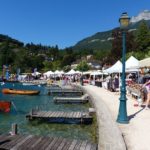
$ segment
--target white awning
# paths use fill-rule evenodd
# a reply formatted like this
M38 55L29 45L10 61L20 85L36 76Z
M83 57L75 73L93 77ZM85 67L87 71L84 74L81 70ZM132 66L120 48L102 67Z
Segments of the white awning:
M126 62L126 69L128 70L132 69L136 69L139 68L139 59L138 61L135 57L131 56Z
M139 64L140 68L145 67L150 67L150 56L149 58L145 58L145 59L139 61Z

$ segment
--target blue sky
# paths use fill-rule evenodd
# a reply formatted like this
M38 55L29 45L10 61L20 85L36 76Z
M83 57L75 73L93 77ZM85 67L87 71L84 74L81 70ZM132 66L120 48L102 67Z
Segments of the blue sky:
M113 28L119 26L118 19L122 12L127 12L131 16L136 16L140 12L146 9L150 11L150 1L148 0L95 0L0 0L0 34L4 34L21 41L25 43L34 42L32 43L54 46L57 44L59 48L63 48L71 46L75 44L79 41L98 32L105 31Z

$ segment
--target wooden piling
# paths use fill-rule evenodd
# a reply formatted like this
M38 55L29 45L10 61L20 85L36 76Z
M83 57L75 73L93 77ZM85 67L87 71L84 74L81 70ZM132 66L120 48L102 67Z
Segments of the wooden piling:
M13 124L12 125L12 129L10 133L12 134L10 135L17 135L17 124L15 123Z

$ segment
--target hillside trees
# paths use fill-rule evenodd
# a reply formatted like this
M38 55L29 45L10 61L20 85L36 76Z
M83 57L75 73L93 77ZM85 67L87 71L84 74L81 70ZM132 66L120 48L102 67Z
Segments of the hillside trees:
M142 21L139 26L137 30L136 35L137 48L138 50L146 52L150 50L150 30L146 22L144 21Z
M66 48L64 51L62 61L62 66L72 65L70 64L75 61L75 55L72 49L70 48Z
M4 65L8 65L13 63L15 58L15 53L12 49L12 46L9 45L11 44L7 41L3 42L0 46L0 66Z
M122 57L122 31L119 29L115 29L117 30L113 30L112 35L113 38L112 43L112 47L110 55L110 62L111 60L114 64L114 61L116 61ZM134 36L132 32L126 31L126 53L135 51L135 46L136 44L134 40Z
M80 62L76 69L83 72L84 71L88 71L90 68L86 61L84 61L84 60Z

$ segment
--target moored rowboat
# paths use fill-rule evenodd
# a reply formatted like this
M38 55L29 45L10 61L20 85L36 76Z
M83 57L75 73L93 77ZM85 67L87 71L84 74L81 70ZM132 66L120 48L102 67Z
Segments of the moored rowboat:
M37 90L24 90L12 89L4 88L3 90L2 88L2 93L7 94L14 94L27 95L37 95L41 92Z
M7 101L0 101L0 111L3 112L10 112L11 104L11 102Z

